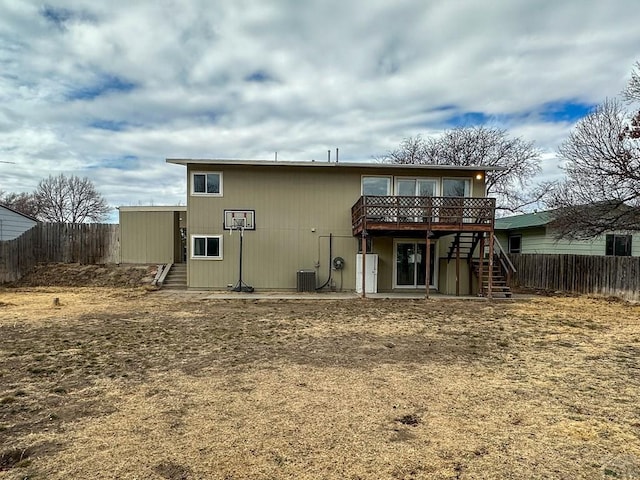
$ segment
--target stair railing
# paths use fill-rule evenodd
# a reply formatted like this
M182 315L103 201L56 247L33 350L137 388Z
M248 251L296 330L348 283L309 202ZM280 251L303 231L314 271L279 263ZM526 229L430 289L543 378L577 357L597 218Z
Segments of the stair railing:
M504 249L496 236L494 234L494 255L498 260L506 277L507 285L511 285L511 279L513 274L517 271L515 267L504 250Z

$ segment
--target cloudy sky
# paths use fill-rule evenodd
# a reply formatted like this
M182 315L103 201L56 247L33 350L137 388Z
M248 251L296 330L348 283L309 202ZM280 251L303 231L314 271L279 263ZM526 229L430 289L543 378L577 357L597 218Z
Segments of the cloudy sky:
M435 135L447 128L484 124L507 128L512 135L533 141L543 152L543 178L550 179L561 175L555 151L576 122L604 98L617 96L625 86L634 63L640 59L640 2L636 0L306 0L109 0L55 0L48 3L25 0L0 0L0 191L32 191L43 176L60 173L90 177L112 206L182 204L186 202L184 167L164 163L166 157L272 159L277 151L279 160L325 160L329 149L339 148L341 161L366 161L397 146L405 136Z

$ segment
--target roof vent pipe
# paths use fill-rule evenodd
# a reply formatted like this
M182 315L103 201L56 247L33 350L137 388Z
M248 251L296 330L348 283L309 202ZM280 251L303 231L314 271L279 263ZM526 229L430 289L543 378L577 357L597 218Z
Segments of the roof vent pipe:
M339 156L338 158L339 153L339 149L337 147L336 150L335 163L338 163L338 160Z
M328 155L327 160L330 164L331 160L331 150L328 150Z

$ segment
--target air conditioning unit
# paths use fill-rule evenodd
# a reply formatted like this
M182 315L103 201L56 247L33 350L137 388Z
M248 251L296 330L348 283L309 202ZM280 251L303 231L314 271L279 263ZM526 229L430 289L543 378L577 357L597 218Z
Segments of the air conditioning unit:
M297 273L297 292L315 292L316 286L316 275L315 270L299 270Z

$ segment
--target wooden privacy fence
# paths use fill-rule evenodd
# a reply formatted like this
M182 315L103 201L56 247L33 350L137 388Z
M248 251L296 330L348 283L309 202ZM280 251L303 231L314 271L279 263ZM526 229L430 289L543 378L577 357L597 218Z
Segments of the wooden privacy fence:
M516 286L549 290L620 297L626 300L640 301L640 257L589 256L584 255L536 254L510 254L509 256L517 271L513 276L512 285Z
M0 282L8 282L17 280L39 263L73 263L91 264L120 263L119 224L82 224L40 223L14 240L0 242Z

